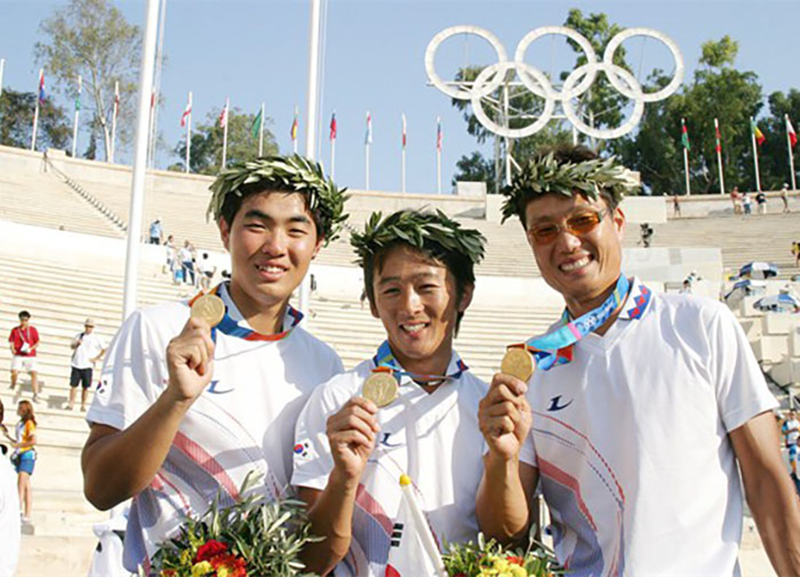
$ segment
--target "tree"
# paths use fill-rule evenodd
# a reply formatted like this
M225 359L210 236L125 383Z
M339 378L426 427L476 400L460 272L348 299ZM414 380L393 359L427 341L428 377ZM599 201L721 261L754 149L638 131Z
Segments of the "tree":
M194 173L214 175L220 171L223 143L223 130L219 125L220 109L214 109L207 114L205 123L198 123L194 128L191 140L190 171ZM258 139L252 137L251 130L256 114L244 114L238 106L230 109L228 131L227 164L256 159L258 152ZM185 171L186 142L184 137L175 147L173 151L180 161L170 166L168 170ZM264 155L278 154L278 148L273 132L264 128ZM266 118L267 125L273 123L272 118Z
M35 44L34 53L48 73L56 79L61 92L71 100L77 96L77 77L81 75L84 89L83 110L92 115L92 136L103 139L106 160L110 153L110 128L113 111L115 82L119 82L120 96L120 111L118 116L117 135L121 143L129 143L132 136L135 96L138 89L137 78L141 56L141 32L139 27L128 23L121 12L107 0L70 0L69 4L42 22L39 29L44 38Z
M31 92L19 92L9 88L4 88L0 101L0 144L22 148L29 148L31 144L33 118L35 105L38 94ZM60 149L65 149L71 138L71 131L69 121L63 109L53 103L51 99L46 99L40 106L37 130L37 145L39 149L53 148Z
M463 156L456 163L457 172L450 183L455 187L457 182L485 182L487 193L494 193L496 189L496 178L494 162L487 159L478 151L474 151L468 156Z

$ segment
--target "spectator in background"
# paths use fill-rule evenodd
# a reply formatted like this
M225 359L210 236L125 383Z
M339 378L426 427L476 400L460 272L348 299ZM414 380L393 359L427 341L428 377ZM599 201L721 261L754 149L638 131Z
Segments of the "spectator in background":
M734 215L741 215L743 211L742 210L742 202L741 195L739 191L738 186L734 186L730 194L731 199L733 207Z
M13 444L15 450L11 460L16 469L18 476L17 486L20 506L23 511L22 524L30 524L30 517L32 509L32 491L30 478L33 473L36 459L36 421L33 406L28 400L19 401L17 415L21 418L16 427L16 438Z
M798 440L800 437L800 423L797 419L796 413L792 408L789 412L782 426L781 431L784 437L784 442L785 446L788 451L788 457L791 469L792 478L797 481Z
M762 215L767 213L767 197L763 191L759 191L756 195L756 200L758 207L758 214Z
M789 213L790 211L788 203L788 184L784 182L781 192L781 199L783 203L783 213Z
M81 411L85 411L88 392L91 385L94 365L104 355L106 346L102 339L94 332L95 324L91 318L87 318L84 325L84 330L76 335L70 345L73 351L71 362L70 389L69 398L67 409L73 411L77 388L80 384L82 389L81 394Z
M3 547L3 552L0 556L0 577L10 577L14 575L16 570L20 545L20 528L19 501L16 476L8 457L13 441L3 423L4 411L2 401L0 401L0 541Z
M744 211L744 215L752 215L752 199L749 193L745 192L742 196L742 203Z
M164 273L169 273L175 280L175 271L178 267L176 262L177 256L177 248L175 244L173 235L169 235L165 243L164 243L166 254L166 261Z
M644 248L649 248L654 234L654 228L650 227L649 223L642 223L640 226L640 239L636 244L642 244Z
M36 361L36 350L40 341L37 329L30 324L31 315L26 309L18 314L20 324L11 331L9 338L10 347L12 354L10 389L15 388L20 370L26 371L30 376L34 402L38 402L38 377Z
M679 218L682 216L681 211L681 207L679 198L677 194L672 196L673 204L673 218Z
M793 242L792 245L791 253L794 255L795 259L795 267L799 267L800 265L800 242Z
M160 245L163 240L163 230L161 222L159 216L150 224L149 231L149 243L151 244Z
M211 282L216 271L216 267L210 262L208 252L203 252L201 258L197 263L197 270L199 277L199 283L201 288L205 291L210 289Z
M683 281L682 287L679 291L679 294L692 294L692 281L688 278Z
M189 240L188 239L184 241L184 246L179 251L179 257L181 264L183 278L183 282L192 285L196 285L194 265L194 250Z

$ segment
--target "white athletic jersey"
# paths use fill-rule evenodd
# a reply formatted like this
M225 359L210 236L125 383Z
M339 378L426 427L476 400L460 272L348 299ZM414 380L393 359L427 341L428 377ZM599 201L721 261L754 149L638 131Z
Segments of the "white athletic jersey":
M796 445L800 436L800 422L796 419L792 419L785 422L782 427L782 431L784 435L786 445Z
M413 526L397 527L402 495L399 484L400 474L408 473L417 488L416 495L427 516L438 543L476 541L478 530L475 512L475 498L483 469L482 456L486 448L477 420L478 404L488 391L488 385L466 370L458 379L450 379L429 395L408 377L402 376L398 399L378 412L380 428L378 442L361 480L354 512L351 549L336 569L336 577L423 577L429 574L414 564L423 561L403 553L415 550ZM375 366L374 361L364 361L354 369L337 376L314 392L298 419L292 481L293 486L324 490L334 465L326 432L326 420L354 396L360 395L363 384ZM447 372L452 375L459 370L459 357L454 354Z
M3 552L0 556L0 577L13 577L17 568L18 558L21 543L20 512L19 501L17 489L17 475L7 456L0 455L0 540Z
M220 491L222 506L231 505L247 473L254 469L266 474L264 492L273 498L284 493L291 475L291 454L296 420L313 388L343 370L339 356L328 346L298 326L283 340L269 341L246 340L216 332L213 378L209 387L194 403L184 418L164 463L149 487L133 498L125 541L125 567L132 571L153 554L159 544L175 533L184 520L184 513L202 514ZM169 341L180 333L190 315L188 303L184 301L165 304L135 312L123 325L111 345L104 364L100 383L87 417L88 422L104 424L121 430L131 425L165 390L168 380L165 352ZM241 326L249 328L222 284L218 293L226 303L229 316ZM292 320L288 312L283 327L290 327Z
M94 331L90 334L78 333L73 340L77 340L81 339L81 343L74 351L71 360L71 366L78 369L84 369L93 367L91 360L97 357L106 346L103 340Z
M636 279L619 317L603 337L592 333L576 344L573 362L545 371L536 371L530 382L528 396L533 414L532 430L522 450L521 461L538 467L543 494L552 514L556 554L572 576L651 575L738 576L737 554L742 530L742 495L736 459L727 434L757 415L776 406L742 329L726 306L705 298L653 294Z

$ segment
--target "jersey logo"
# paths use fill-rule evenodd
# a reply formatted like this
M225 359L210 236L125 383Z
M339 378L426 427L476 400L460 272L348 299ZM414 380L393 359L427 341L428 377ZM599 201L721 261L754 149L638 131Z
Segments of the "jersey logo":
M308 457L309 441L303 441L305 442L298 443L294 446L293 450L294 454L300 457Z
M391 443L389 442L389 438L392 433L382 433L383 437L380 441L380 444L386 447L392 448L402 446L402 443Z
M230 392L234 389L231 388L223 390L218 390L217 387L219 380L212 380L209 387L208 387L207 391L212 394L225 394Z
M565 404L558 404L561 398L561 394L550 399L550 405L547 410L552 412L553 411L558 411L563 409L569 406L574 401L571 400Z

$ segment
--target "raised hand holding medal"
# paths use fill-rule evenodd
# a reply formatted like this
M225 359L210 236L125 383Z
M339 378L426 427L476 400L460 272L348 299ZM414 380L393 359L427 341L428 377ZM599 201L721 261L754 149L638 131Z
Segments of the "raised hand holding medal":
M362 397L374 403L379 409L389 405L397 398L399 385L391 370L378 366L366 380L362 388Z

